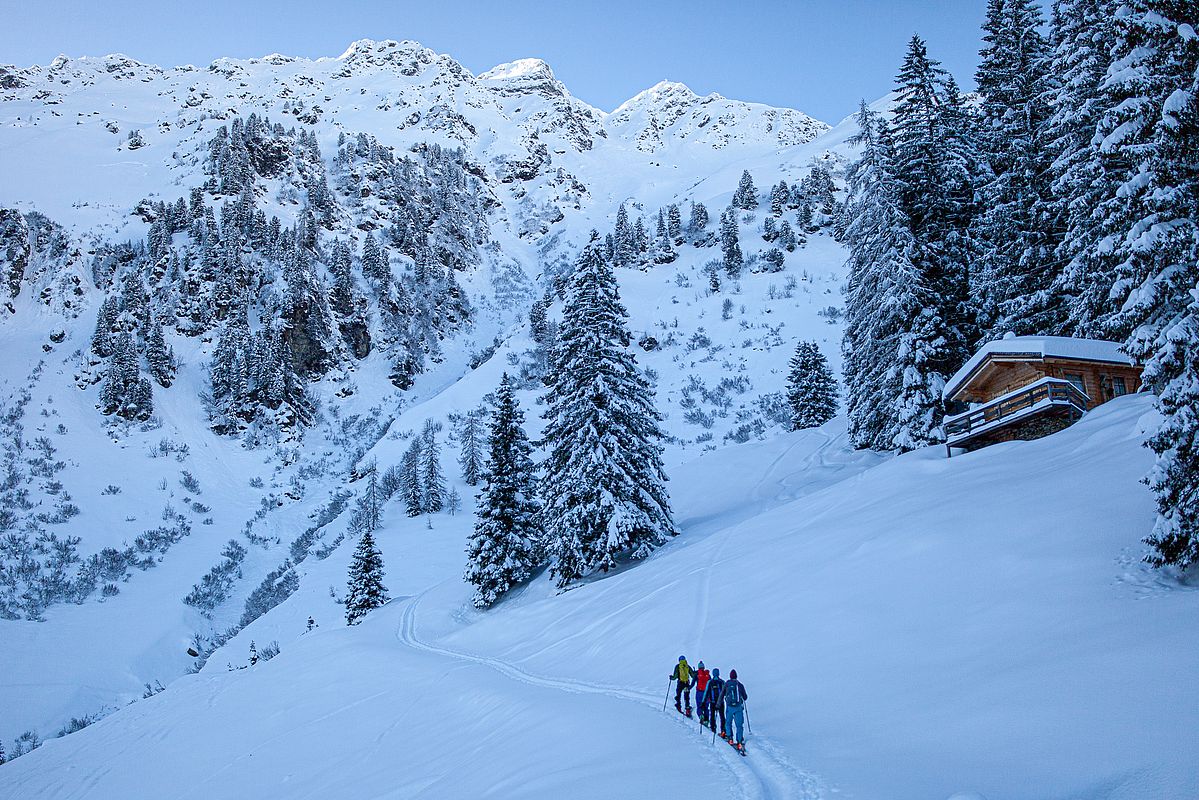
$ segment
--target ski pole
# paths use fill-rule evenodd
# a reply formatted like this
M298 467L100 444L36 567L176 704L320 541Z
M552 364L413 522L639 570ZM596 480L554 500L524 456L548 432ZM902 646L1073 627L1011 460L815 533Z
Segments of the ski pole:
M752 735L752 728L748 711L748 706L747 701L744 703L745 707L745 712L746 722L748 733Z
M664 698L663 712L665 712L669 700L670 688L673 682L674 678L672 677L668 679L668 688L665 699Z

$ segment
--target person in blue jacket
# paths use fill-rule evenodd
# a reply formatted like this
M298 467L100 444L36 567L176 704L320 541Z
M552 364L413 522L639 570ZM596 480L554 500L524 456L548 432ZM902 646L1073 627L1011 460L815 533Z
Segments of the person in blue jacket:
M719 668L713 668L711 677L707 686L708 696L708 703L706 709L706 725L714 731L718 731L722 739L727 739L725 709L723 699L723 693L726 681L720 677L720 672ZM716 726L717 714L720 720L719 730Z
M745 748L744 731L744 705L748 695L742 683L738 680L736 670L732 669L729 674L729 678L724 687L723 698L728 720L728 730L730 742L740 751L744 752Z

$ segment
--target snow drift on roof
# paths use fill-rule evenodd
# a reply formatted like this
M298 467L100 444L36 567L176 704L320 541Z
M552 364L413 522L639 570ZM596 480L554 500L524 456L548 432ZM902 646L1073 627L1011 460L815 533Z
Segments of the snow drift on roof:
M1028 353L1034 358L1066 358L1134 365L1134 361L1121 350L1122 343L1100 340L1050 336L1016 336L1010 333L1000 339L986 343L947 381L942 396L947 399L959 389L989 355Z

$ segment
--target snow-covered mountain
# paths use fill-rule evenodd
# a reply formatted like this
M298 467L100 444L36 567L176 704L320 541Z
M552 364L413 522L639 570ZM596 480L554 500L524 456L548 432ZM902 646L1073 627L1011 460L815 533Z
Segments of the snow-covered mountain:
M751 142L773 143L777 147L804 144L826 131L827 126L798 111L729 100L717 94L700 97L682 83L663 81L624 102L610 116L608 122L621 138L635 143L638 149L652 153L664 149L677 142L699 143L717 150L730 146L743 146Z
M0 67L0 99L4 122L0 162L5 178L4 203L24 203L73 226L116 225L139 200L189 184L196 150L208 133L235 115L257 114L314 131L326 150L341 132L367 132L385 145L405 149L422 142L465 148L496 182L496 194L518 196L527 215L544 203L563 211L584 207L599 220L614 212L613 200L636 195L639 185L665 180L677 188L688 178L703 177L717 159L721 164L809 142L829 127L798 111L730 101L716 95L700 98L680 84L658 84L609 115L572 96L544 61L524 58L475 76L451 58L410 42L361 40L338 57L313 60L274 55L248 60L221 59L205 67L186 66L164 69L118 55L99 58L57 59L48 66ZM132 152L126 140L131 131L139 131L142 145ZM665 167L653 154L668 155L673 163ZM67 211L82 202L90 205L84 213Z
M414 42L358 41L337 58L268 57L162 69L118 55L0 70L0 361L4 474L0 551L0 740L11 754L45 743L0 768L0 797L481 796L571 796L938 797L963 789L1010 797L1183 796L1195 782L1157 743L1197 720L1183 688L1167 725L1123 690L1135 679L1164 682L1197 666L1169 631L1185 608L1128 555L1153 513L1141 486L1144 400L1126 397L1063 435L946 461L926 451L895 459L850 449L839 419L811 432L785 433L784 376L797 341L814 341L838 368L844 251L830 233L838 193L815 178L839 179L855 127L662 82L607 113L573 96L543 60L520 59L478 74ZM491 612L474 611L462 575L476 489L459 475L465 424L507 372L515 376L532 437L539 434L547 342L530 318L558 318L563 280L592 231L612 232L622 206L649 244L617 273L638 360L655 379L679 537L638 566L557 594L544 574ZM422 430L433 431L460 510L411 517L392 499L377 533L393 600L356 629L343 629L351 513L370 463L386 476ZM751 755L744 761L660 711L661 678L680 652L740 671L753 697ZM718 220L746 171L758 185L758 207L729 209L746 263L734 274L722 266ZM686 222L693 202L708 208L707 226L671 232L672 205ZM1073 513L1097 522L1053 539ZM153 413L139 413L139 380L152 392ZM250 646L275 657L245 669ZM1066 622L1087 628L1085 644L1062 629Z
M310 60L279 56L164 69L121 56L56 60L48 66L4 67L0 76L0 255L10 295L0 334L6 343L6 409L13 479L5 499L16 511L5 527L25 532L4 551L10 614L47 621L8 620L4 668L19 680L0 740L51 729L140 694L144 683L174 678L193 662L184 652L193 634L211 643L244 624L251 590L279 571L291 582L309 547L289 547L301 530L345 525L343 492L380 441L404 441L421 419L474 408L494 386L461 384L464 373L501 350L534 399L539 348L526 337L526 312L571 262L592 226L606 231L624 201L652 232L658 210L689 199L723 209L744 167L769 180L800 178L825 151L814 138L827 127L797 112L692 96L685 102L718 113L702 138L680 120L651 154L640 148L642 119L676 118L677 96L640 95L616 118L572 96L544 62L526 58L474 76L451 58L412 43L359 41L337 58ZM768 274L752 264L763 249L759 220L746 218L747 282L732 289L740 310L705 292L704 266L716 250L682 242L675 264L630 271L624 279L635 334L658 349L642 354L657 372L661 402L681 418L673 447L698 450L723 437L750 438L778 425L770 397L780 389L787 349L800 334L818 333L835 360L835 326L813 312L835 305L841 250L818 231L791 259L789 274ZM102 413L120 338L130 333L135 370L159 327L178 367L153 385L153 417L131 423ZM213 364L226 351L267 369L247 394L214 399ZM237 555L208 609L180 603L228 551ZM350 297L327 299L341 246L346 246ZM28 593L78 569L90 574L70 589ZM301 262L287 253L292 229L315 244ZM277 358L285 383L274 400L260 399ZM218 253L230 224L243 229L241 253ZM385 266L367 264L367 233L381 241ZM82 673L67 653L77 647L97 653ZM226 546L231 538L253 545L244 556ZM397 313L423 320L397 332ZM245 333L232 326L245 303ZM123 620L119 638L104 620Z

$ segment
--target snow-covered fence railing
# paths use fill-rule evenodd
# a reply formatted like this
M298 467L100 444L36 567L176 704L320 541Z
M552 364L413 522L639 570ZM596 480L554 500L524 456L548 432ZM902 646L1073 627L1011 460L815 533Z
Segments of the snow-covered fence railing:
M1022 418L1046 407L1063 407L1080 416L1085 413L1089 400L1087 395L1067 380L1047 377L1003 395L961 414L945 417L946 444L950 447L983 430Z

